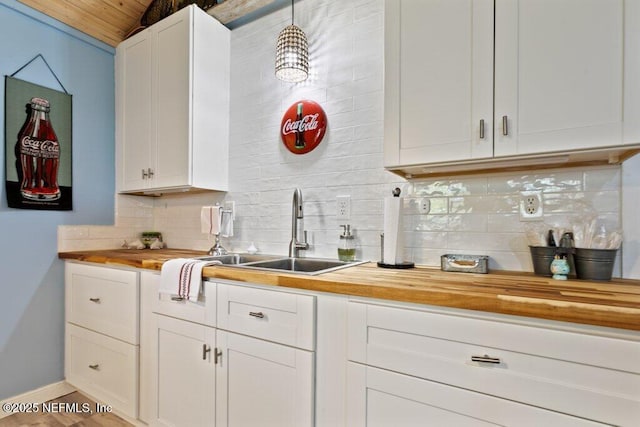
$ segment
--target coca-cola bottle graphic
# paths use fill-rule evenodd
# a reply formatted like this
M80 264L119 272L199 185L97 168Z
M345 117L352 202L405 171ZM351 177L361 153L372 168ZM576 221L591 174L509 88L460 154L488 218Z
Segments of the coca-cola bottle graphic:
M301 149L305 148L304 130L303 117L303 103L298 103L297 108L297 118L296 116L297 127L295 135L295 142L294 146L298 149Z
M50 106L48 100L40 98L32 98L30 104L30 114L18 135L18 142L22 177L20 185L20 191L23 198L34 200L56 200L60 198L60 190L58 184L58 174L60 151L58 140L51 124L49 116Z

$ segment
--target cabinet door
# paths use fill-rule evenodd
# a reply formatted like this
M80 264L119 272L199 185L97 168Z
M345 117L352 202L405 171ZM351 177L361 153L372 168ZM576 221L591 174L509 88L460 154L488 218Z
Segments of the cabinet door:
M496 0L495 80L495 155L500 156L558 151L619 145L623 143L623 128L625 120L624 97L625 0L534 0ZM506 116L506 130L502 125Z
M395 426L399 427L452 426L460 427L499 426L604 426L601 424L497 398L442 384L349 362L348 366L347 407L347 425L351 427L382 427Z
M191 87L191 20L193 9L189 8L181 13L174 14L154 26L154 35L156 50L154 86L156 101L155 133L156 137L153 188L160 188L190 185L191 127L191 101L190 97Z
M218 366L216 416L216 426L221 427L267 426L278 427L300 427L313 425L314 374L313 365L313 353L311 352L219 330L217 334L218 346L223 353Z
M117 182L119 191L127 191L140 190L147 187L149 181L142 173L153 166L150 157L151 143L155 138L151 124L153 115L152 106L152 39L150 30L146 30L118 45L116 53L116 89L117 109L116 116L117 160L119 164Z
M489 157L493 155L492 133L493 101L493 0L386 0L385 8L385 166L404 165ZM480 120L484 121L484 136L480 137Z
M156 314L157 332L154 337L157 354L155 370L157 377L156 397L153 407L152 425L193 427L198 426L213 426L215 419L215 329L208 327Z

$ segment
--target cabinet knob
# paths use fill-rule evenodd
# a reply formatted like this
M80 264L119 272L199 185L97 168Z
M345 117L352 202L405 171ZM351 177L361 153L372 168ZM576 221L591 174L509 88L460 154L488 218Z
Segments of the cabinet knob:
M99 298L89 298L90 301L96 303L100 303L101 299Z

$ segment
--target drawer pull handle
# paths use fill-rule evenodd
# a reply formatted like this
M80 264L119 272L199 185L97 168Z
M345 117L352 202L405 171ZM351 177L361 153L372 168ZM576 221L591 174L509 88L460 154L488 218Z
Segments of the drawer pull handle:
M504 115L502 119L503 123L502 124L503 130L503 134L504 136L508 136L509 135L508 126L508 116Z
M249 312L249 315L253 317L259 318L263 318L266 316L261 312Z
M211 349L210 347L205 344L203 344L202 353L202 359L205 360L207 359L207 354L210 353Z
M101 299L99 298L89 298L90 301L96 303L100 303Z
M480 121L479 133L479 137L480 139L484 139L485 137L485 121L486 120L482 119Z
M99 364L93 364L88 366L90 369L98 371L99 369Z
M171 296L171 300L173 301L177 301L177 302L185 300L184 299L184 297L178 296Z
M222 356L222 350L217 348L215 348L214 357L214 364L216 364L217 365L220 358L221 360Z
M501 362L500 358L496 358L488 356L489 355L486 355L482 356L471 356L471 360L474 362L484 363L495 364L500 364Z

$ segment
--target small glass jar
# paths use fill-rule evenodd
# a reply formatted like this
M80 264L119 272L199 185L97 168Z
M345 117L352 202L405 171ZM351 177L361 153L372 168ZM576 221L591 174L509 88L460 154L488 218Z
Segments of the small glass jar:
M350 224L342 225L340 226L343 227L343 232L339 235L338 256L339 260L344 261L354 261L356 251L354 237L350 229Z

